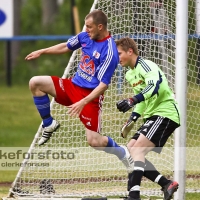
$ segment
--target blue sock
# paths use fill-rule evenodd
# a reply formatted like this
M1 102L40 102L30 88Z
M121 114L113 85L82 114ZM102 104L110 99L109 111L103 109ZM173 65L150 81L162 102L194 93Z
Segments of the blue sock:
M34 101L35 104L41 117L43 120L43 126L46 127L50 125L52 123L53 119L50 113L50 100L47 94L46 95L37 97L33 97Z
M105 152L116 155L120 160L124 158L125 156L125 152L124 148L120 147L112 138L108 137L108 143L105 149L104 150Z

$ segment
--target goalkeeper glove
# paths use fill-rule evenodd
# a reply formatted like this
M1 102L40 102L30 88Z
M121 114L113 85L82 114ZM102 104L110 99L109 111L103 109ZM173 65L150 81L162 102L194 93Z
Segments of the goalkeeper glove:
M133 127L134 125L134 124L140 116L141 115L135 112L132 112L131 116L130 117L123 127L122 126L121 132L121 136L124 138L126 138L129 133Z
M118 110L121 112L125 113L126 112L130 109L135 105L138 103L138 99L135 97L131 97L133 98L130 98L118 101L116 105Z

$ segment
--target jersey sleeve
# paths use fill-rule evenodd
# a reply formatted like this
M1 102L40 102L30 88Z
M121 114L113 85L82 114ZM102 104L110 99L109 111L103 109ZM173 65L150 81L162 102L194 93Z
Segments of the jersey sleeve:
M159 69L156 64L152 62L153 63L149 62L141 61L141 65L137 67L140 67L140 73L142 77L143 77L146 84L146 86L140 93L135 96L138 100L139 102L144 101L150 98L154 95L158 94L158 89L159 91L160 84L162 81L162 77L160 72Z
M111 81L111 78L117 66L119 61L119 57L117 51L112 49L116 47L117 46L113 46L112 40L108 40L108 48L106 52L104 54L102 61L100 65L100 69L98 73L97 77L99 81L105 83L107 85L109 85Z
M85 32L82 32L80 33L75 36L71 38L67 41L67 47L71 50L73 51L81 47L82 47L81 44L81 39L85 36Z
M136 104L136 106L134 108L133 112L137 113L141 116L145 110L146 109L146 105L144 101L143 102Z

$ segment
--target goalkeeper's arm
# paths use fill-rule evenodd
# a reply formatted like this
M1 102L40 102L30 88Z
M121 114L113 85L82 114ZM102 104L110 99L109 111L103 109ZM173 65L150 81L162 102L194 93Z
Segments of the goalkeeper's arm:
M146 107L146 105L144 101L136 105L128 120L122 128L121 131L121 136L124 138L126 138L129 133L133 127L134 125L134 124L142 114L144 111Z
M129 119L130 120L136 122L137 120L141 115L138 113L133 111Z
M133 112L132 113L128 120L122 128L121 131L121 136L124 138L126 138L129 133L133 127L134 125L134 124L141 115L139 113Z

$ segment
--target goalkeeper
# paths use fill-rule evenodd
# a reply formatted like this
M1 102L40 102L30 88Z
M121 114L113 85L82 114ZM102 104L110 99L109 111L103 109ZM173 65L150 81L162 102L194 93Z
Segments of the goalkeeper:
M126 74L126 78L133 88L134 96L117 102L117 107L119 111L124 113L133 108L133 111L128 121L122 129L122 137L126 137L135 122L142 114L145 122L138 130L127 145L135 164L133 172L129 174L128 187L129 195L128 200L140 200L140 187L142 176L144 176L152 181L157 183L161 186L164 193L164 200L168 200L172 198L173 193L178 189L178 183L167 179L158 172L152 163L145 158L147 153L152 150L158 153L160 153L167 140L176 128L180 126L180 120L179 111L173 93L169 87L166 77L159 67L153 62L149 60L145 60L139 56L137 46L134 40L127 38L122 38L116 42L120 60L121 67L130 67Z

